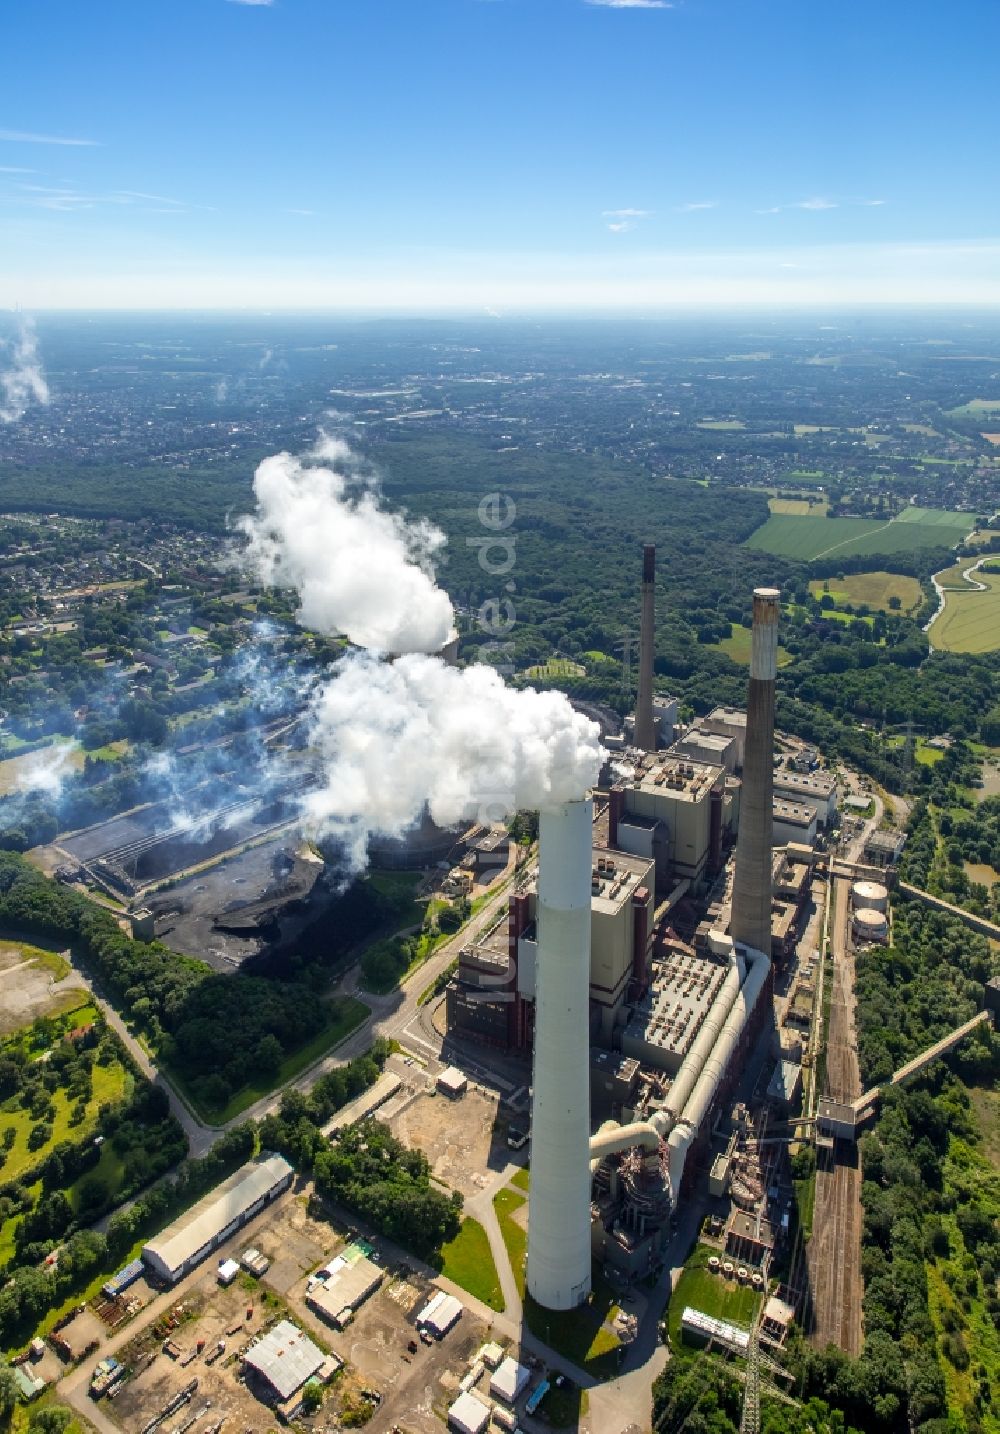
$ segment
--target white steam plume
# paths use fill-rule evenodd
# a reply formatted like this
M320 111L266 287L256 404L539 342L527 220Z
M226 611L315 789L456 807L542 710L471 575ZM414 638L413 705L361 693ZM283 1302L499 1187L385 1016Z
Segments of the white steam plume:
M436 587L430 561L446 539L438 529L385 510L378 489L361 479L347 445L326 439L306 462L285 454L263 461L254 478L259 511L241 524L250 539L249 562L263 581L297 589L301 622L326 634L345 632L362 651L349 651L312 693L310 743L321 759L319 787L304 802L304 816L314 834L334 838L353 872L364 870L371 835L401 836L428 814L445 828L464 820L500 821L520 808L546 808L583 797L596 781L603 756L597 724L577 713L562 693L507 689L497 670L480 664L457 670L432 654L453 636L453 608L446 594ZM393 663L381 660L384 653L402 654Z
M362 475L347 444L326 437L304 461L285 452L263 460L254 477L257 512L239 524L250 540L246 561L263 584L295 588L300 598L298 617L303 624L326 634L343 634L359 646L383 652L439 651L455 633L452 602L433 580L433 558L446 541L443 533L427 521L410 522L383 507L379 489Z
M20 793L40 795L57 799L61 794L64 781L73 771L72 755L76 743L70 742L42 749L32 754L20 769L15 789Z
M305 812L313 824L342 843L351 867L364 868L368 838L373 832L398 837L420 820L425 807L438 825L451 826L462 820L498 821L519 809L545 807L582 797L597 779L601 756L597 725L574 710L562 693L509 690L496 670L480 664L459 671L436 657L412 654L388 664L361 652L344 661L314 698L312 739L323 759L323 785L307 799Z
M0 421L11 423L18 421L33 401L46 406L49 402L50 394L38 354L37 341L33 321L21 316L17 333L13 339L0 342L0 352L10 350L10 361L0 372Z

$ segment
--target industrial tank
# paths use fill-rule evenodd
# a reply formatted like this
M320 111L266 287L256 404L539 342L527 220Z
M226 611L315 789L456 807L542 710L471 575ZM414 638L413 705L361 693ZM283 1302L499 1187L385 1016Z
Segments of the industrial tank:
M854 912L853 921L853 930L856 940L863 942L886 942L888 934L888 924L886 916L883 912L872 909L862 908Z
M852 906L856 909L880 912L884 913L888 905L888 891L885 886L877 882L861 880L853 884L851 891Z

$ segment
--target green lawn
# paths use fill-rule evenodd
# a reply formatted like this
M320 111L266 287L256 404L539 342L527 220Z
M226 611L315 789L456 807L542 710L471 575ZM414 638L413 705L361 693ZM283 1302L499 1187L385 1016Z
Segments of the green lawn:
M99 1106L104 1103L118 1103L125 1095L132 1078L117 1061L107 1066L94 1065L92 1073L92 1095L87 1103L85 1120L75 1126L69 1123L74 1104L63 1090L56 1090L51 1097L55 1112L50 1139L40 1149L28 1149L28 1135L37 1123L27 1110L16 1108L14 1099L6 1101L0 1108L0 1133L12 1126L16 1133L15 1142L9 1150L0 1177L3 1181L15 1180L26 1170L38 1165L60 1141L80 1142L93 1131Z
M750 628L739 624L733 624L731 636L723 639L713 646L723 652L738 664L748 666L750 661L752 632ZM779 645L778 652L778 667L788 666L794 659L788 651Z
M527 1233L521 1224L513 1217L526 1203L525 1197L508 1186L494 1196L493 1203L511 1268L519 1293L524 1296L525 1266L527 1243Z
M441 1273L494 1310L503 1312L505 1305L498 1275L487 1235L482 1225L472 1217L466 1217L456 1238L442 1247L443 1262Z
M80 1188L83 1183L95 1177L101 1179L112 1193L116 1195L122 1185L124 1172L124 1162L114 1149L110 1140L105 1140L98 1163L78 1178L65 1192L71 1206L76 1213L79 1208Z
M811 561L823 556L873 555L909 552L918 547L953 547L971 531L974 521L973 515L915 507L907 507L897 518L885 522L873 519L816 517L774 514L746 540L745 546L800 561Z
M511 1184L521 1190L527 1193L530 1186L530 1168L524 1167L515 1174L512 1179Z
M618 1313L617 1295L602 1278L595 1274L593 1290L586 1303L570 1311L551 1311L540 1306L527 1294L524 1298L524 1313L527 1324L534 1334L555 1350L590 1374L601 1379L612 1377L617 1371L620 1340L610 1325Z
M264 1076L236 1092L223 1108L206 1105L196 1086L186 1080L170 1065L165 1066L165 1073L186 1101L203 1120L215 1125L226 1124L260 1099L285 1084L321 1058L361 1025L371 1013L371 1008L363 1002L351 997L339 997L327 1002L330 1016L327 1026L311 1041L286 1057L275 1076Z
M685 1307L691 1307L711 1316L745 1328L750 1325L759 1297L753 1289L711 1273L707 1267L709 1258L719 1252L699 1243L688 1260L669 1303L667 1321L672 1347L679 1348L682 1342L681 1319Z

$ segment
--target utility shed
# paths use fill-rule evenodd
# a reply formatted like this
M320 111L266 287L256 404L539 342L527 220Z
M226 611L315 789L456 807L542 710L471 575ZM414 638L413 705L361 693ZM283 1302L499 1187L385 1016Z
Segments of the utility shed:
M265 1381L280 1401L287 1400L322 1368L326 1357L304 1332L287 1320L281 1320L246 1351L243 1357L243 1364Z
M294 1172L292 1166L280 1156L272 1155L259 1160L248 1163L143 1247L142 1258L154 1273L171 1285L184 1276L291 1184Z
M462 1392L448 1410L448 1427L458 1434L483 1434L489 1425L491 1413L490 1408L474 1395L469 1392Z
M418 1316L418 1326L422 1326L436 1338L442 1339L462 1315L464 1306L454 1295L444 1295L439 1303L435 1298Z
M453 1099L457 1099L464 1094L468 1086L468 1080L464 1073L456 1067L452 1066L445 1069L438 1075L436 1083L437 1090Z
M529 1368L508 1357L500 1365L490 1379L490 1395L509 1405L514 1405L530 1381L531 1373Z

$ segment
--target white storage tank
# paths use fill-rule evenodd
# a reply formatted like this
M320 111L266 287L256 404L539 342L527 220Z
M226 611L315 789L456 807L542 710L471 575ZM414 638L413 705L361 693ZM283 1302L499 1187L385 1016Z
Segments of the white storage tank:
M883 912L887 910L889 894L885 886L877 882L861 880L853 884L851 892L852 906L856 909Z
M888 937L888 922L885 914L877 910L863 908L855 911L852 922L855 939L861 942L873 942L884 943Z

